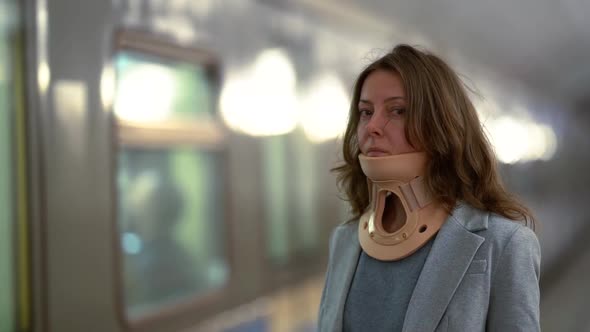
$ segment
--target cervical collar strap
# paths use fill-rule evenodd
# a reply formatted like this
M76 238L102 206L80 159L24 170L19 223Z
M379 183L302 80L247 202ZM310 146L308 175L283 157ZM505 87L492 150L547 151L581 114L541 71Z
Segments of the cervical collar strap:
M384 157L367 157L361 154L359 158L363 171L366 175L371 203L359 222L359 241L364 251L369 255L380 260L397 260L407 257L424 245L440 228L447 217L447 213L430 196L425 188L422 175L425 171L427 160L426 154L421 152ZM401 202L407 218L404 225L397 231L393 233L386 232L383 226L382 218L387 196L395 194Z
M423 177L418 177L405 184L400 187L401 191L405 199L408 204L411 211L418 210L428 205L431 201L431 197L427 193L423 181L424 181Z

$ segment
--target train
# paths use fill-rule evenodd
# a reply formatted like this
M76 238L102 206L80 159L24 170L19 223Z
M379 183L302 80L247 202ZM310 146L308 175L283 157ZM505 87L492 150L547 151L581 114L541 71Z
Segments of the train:
M2 242L2 294L0 331L235 331L314 331L327 260L329 235L334 227L350 218L349 208L330 169L340 163L340 139L346 123L352 82L362 67L400 41L436 47L423 36L410 35L345 7L319 1L217 0L101 0L3 0L0 18L2 36L0 84L2 114L1 165ZM578 166L563 161L576 156L572 143L587 148L583 124L565 116L556 117L561 104L530 91L513 80L478 67L475 61L453 56L449 50L449 59L475 88L474 96L481 118L494 141L506 183L539 215L544 256L544 288L559 279L564 257L580 248L570 245L585 229L586 216L575 200L587 198L582 184L565 185L573 176L570 171L588 162L580 156ZM559 226L545 222L565 213L570 217ZM571 231L558 239L552 236L560 226Z

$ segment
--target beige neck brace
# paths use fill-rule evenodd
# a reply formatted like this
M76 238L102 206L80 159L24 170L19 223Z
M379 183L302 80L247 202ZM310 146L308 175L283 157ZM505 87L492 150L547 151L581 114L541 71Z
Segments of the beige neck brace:
M423 182L423 176L427 163L427 155L423 152L417 152L384 157L368 157L362 154L358 156L363 171L367 177L369 191L370 205L359 221L359 240L362 248L367 254L376 259L385 261L400 260L410 255L420 248L437 233L448 216L447 212L435 201L426 192ZM405 224L398 230L393 233L389 233L384 229L382 219L386 198L390 194L396 195L401 202L406 214Z

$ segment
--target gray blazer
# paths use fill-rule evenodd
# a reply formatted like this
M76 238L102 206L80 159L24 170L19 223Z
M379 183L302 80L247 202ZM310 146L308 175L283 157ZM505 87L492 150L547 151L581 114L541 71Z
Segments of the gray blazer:
M465 204L459 204L440 229L418 280L407 310L402 332L465 331L471 332L482 331L540 331L539 318L540 292L539 288L540 248L536 235L530 228L497 215L481 211ZM361 250L357 237L358 223L353 222L336 227L330 239L330 254L324 289L322 295L319 313L319 331L324 332L342 331L342 326L344 306Z

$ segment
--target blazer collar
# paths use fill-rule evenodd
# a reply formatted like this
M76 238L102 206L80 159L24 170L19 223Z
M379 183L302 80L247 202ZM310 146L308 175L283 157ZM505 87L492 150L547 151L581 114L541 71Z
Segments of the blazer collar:
M471 232L487 229L488 223L488 214L473 208L467 204L459 203L445 222L436 237L410 300L403 327L403 332L418 331L434 331L446 309L457 287L460 283L476 252L480 246L484 242L484 238ZM356 223L346 225L344 240L339 243L345 244L336 250L342 257L338 261L341 266L336 266L335 270L343 272L342 277L333 279L336 283L334 290L339 296L335 306L335 322L334 331L342 331L343 312L346 300L358 262L361 249L358 240L358 227Z
M473 208L465 204L458 204L439 232L433 244L410 300L403 327L402 332L417 331L434 331L443 315L464 275L472 261L475 254L483 242L484 238L471 232L487 229L488 219L488 214Z
M450 217L452 219L467 230L473 232L484 230L488 228L488 223L489 213L482 211L472 207L466 203L462 202L458 202L451 214Z

